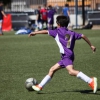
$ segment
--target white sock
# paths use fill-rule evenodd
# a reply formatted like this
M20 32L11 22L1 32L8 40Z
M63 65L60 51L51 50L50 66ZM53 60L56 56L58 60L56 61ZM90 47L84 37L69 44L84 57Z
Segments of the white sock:
M77 78L79 78L88 83L91 83L92 81L92 79L83 73L81 72L80 71L77 75Z
M44 87L51 79L52 78L48 75L46 75L43 79L39 85L40 87Z

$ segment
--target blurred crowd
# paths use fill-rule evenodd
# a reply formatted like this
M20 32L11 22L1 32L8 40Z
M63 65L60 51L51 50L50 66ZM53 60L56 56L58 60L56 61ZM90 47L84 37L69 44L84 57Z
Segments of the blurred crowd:
M36 12L37 17L36 15L36 21L37 27L35 31L43 29L54 29L54 25L53 27L54 21L54 16L56 13L56 9L50 5L48 6L47 7L45 3L42 7L40 6L38 6L37 13ZM69 7L68 4L65 4L65 5L62 10L60 14L62 14L66 16L69 16L70 15L69 11Z
M36 31L39 30L44 29L48 29L46 28L50 29L53 29L54 19L54 15L56 12L56 10L50 5L47 7L44 3L43 7L39 6L38 7L36 19L37 28Z

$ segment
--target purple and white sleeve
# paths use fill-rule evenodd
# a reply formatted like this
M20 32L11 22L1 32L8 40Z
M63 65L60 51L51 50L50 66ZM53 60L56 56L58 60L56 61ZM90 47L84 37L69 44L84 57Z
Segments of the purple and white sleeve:
M81 39L82 35L83 34L75 32L75 39Z
M55 38L56 34L56 31L54 30L48 30L48 35L49 35Z

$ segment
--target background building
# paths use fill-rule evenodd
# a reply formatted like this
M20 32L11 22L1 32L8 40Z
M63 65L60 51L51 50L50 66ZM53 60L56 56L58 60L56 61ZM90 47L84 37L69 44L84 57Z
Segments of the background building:
M10 4L5 7L5 11L17 11L15 12L19 11L17 12L21 11L20 12L26 11L30 11L30 12L34 10L32 9L37 9L38 5L44 5L42 4L52 5L52 6L60 8L64 6L66 2L67 3L69 4L69 7L72 12L70 13L74 13L73 10L74 7L75 9L75 2L76 0L12 0L11 4ZM94 9L100 10L100 0L84 0L85 10L96 10ZM79 12L82 6L82 0L77 0L78 2L78 4Z
M40 4L42 6L44 4L51 5L55 8L57 12L56 14L59 15L61 13L62 9L62 8L66 3L70 5L69 6L71 21L72 25L76 25L75 24L77 21L78 25L82 25L83 24L84 26L85 22L87 22L91 21L95 24L100 24L100 17L99 19L100 13L100 0L16 0L12 0L11 4L6 5L5 8L5 12L7 13L11 13L12 15L13 25L17 26L16 25L17 22L19 26L19 23L22 23L22 20L25 19L23 22L24 25L26 22L28 26L28 20L35 20L36 17L32 15L35 15L36 14L36 10ZM78 20L75 19L76 15L76 7L75 2L77 1L77 6L78 10L77 12L78 18L77 18ZM96 11L96 13L93 12ZM26 15L26 20L25 18ZM92 10L92 14L91 12ZM19 14L20 13L22 14Z

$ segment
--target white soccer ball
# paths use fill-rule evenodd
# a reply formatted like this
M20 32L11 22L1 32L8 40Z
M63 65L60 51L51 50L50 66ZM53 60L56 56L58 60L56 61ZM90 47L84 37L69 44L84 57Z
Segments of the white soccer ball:
M33 85L37 85L38 83L36 79L34 78L28 78L25 82L25 88L29 91L33 91L32 87Z

